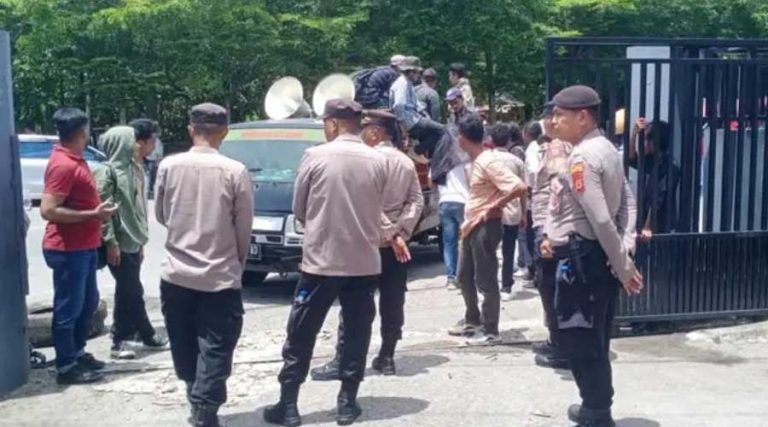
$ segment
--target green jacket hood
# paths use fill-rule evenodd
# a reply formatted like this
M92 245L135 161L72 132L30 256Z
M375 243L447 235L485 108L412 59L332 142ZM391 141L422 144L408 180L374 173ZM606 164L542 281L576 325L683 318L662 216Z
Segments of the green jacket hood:
M136 140L135 139L135 132L133 128L129 126L118 126L110 129L100 137L98 145L100 150L106 155L110 163L117 168L125 168L132 164L135 153Z

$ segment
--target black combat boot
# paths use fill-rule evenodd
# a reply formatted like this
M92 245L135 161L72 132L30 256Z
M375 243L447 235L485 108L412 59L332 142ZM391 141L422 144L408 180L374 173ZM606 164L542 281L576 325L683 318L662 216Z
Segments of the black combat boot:
M537 354L535 357L535 364L539 366L544 367L555 369L570 370L570 364L569 360L559 357L555 355L551 355Z
M277 404L267 407L264 411L263 417L266 422L287 427L297 427L301 425L302 421L298 410L297 403L300 384L284 383L281 386L281 393L280 400Z
M195 404L193 411L193 427L221 427L218 417L218 406L199 404Z
M337 401L337 424L341 426L351 425L362 414L362 410L357 401L357 395L359 387L359 381L343 381Z
M396 371L394 359L388 356L378 356L373 359L372 364L372 368L383 375L386 376L396 375Z
M615 427L615 422L612 417L610 408L598 410L584 407L581 405L575 404L568 407L568 418L572 421L578 423L578 427Z
M315 381L329 381L340 380L340 375L339 371L340 359L337 353L331 361L324 365L318 367L311 370L311 378Z

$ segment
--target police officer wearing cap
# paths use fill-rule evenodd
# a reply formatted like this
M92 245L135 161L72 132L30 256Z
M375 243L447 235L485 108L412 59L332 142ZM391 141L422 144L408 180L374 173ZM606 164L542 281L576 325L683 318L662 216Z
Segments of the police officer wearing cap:
M621 286L630 294L637 294L643 289L643 279L630 256L634 249L636 209L634 198L625 177L621 156L611 142L602 135L598 127L599 95L587 86L572 86L561 91L553 98L554 106L553 125L558 137L575 144L569 160L567 172L560 174L552 184L550 210L544 230L545 236L541 246L542 256L558 259L555 302L561 350L568 359L582 398L582 404L569 407L568 416L581 427L611 427L615 425L611 415L613 393L611 366L609 358L610 334L618 293Z
M398 241L388 234L393 227L383 214L382 196L387 182L387 160L382 154L363 143L360 137L362 107L355 101L336 99L327 101L323 118L326 139L331 142L307 149L297 172L293 208L296 218L305 228L300 280L297 286L287 326L288 335L283 348L284 365L278 377L281 386L280 401L263 412L265 421L286 426L301 425L297 404L299 390L307 375L317 335L333 302L339 298L344 326L344 343L339 362L341 386L337 401L337 421L339 425L350 425L363 412L357 402L358 385L363 380L372 324L375 315L374 292L382 268L379 248L382 240Z
M196 427L219 427L218 408L227 401L226 382L231 373L234 351L241 333L244 315L241 293L241 279L249 252L253 212L253 193L250 175L245 165L220 154L218 150L228 132L229 115L226 109L218 105L208 103L195 106L190 113L189 133L194 146L187 152L167 157L160 163L157 176L155 209L158 222L167 228L164 259L162 263L160 292L163 313L170 343L174 367L178 377L186 383L187 398L192 406L191 424Z
M407 288L407 263L411 260L406 242L410 237L419 219L424 203L422 192L414 162L401 151L402 146L395 116L387 111L379 110L368 110L364 113L362 138L365 143L386 157L387 171L387 183L383 198L384 213L392 224L393 230L383 234L395 236L396 242L382 239L379 250L382 268L382 273L378 281L382 344L378 356L372 360L372 368L384 375L395 375L394 353L397 343L402 337L402 329L404 322L404 307ZM311 373L314 380L327 381L339 379L339 363L344 344L344 324L342 319L339 325L338 341L335 358L326 365L313 369ZM394 242L400 249L399 253L392 248Z

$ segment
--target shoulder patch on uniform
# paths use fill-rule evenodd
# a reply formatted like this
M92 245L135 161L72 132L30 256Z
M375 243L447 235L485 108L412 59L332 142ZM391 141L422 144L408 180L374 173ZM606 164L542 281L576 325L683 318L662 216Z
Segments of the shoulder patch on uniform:
M579 193L583 193L585 190L584 174L586 166L586 164L580 161L571 165L570 172L573 184L573 188L575 192Z

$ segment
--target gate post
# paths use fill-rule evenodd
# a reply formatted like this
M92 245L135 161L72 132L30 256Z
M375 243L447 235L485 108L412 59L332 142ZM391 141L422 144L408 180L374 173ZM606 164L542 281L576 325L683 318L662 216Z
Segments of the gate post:
M0 267L0 394L6 393L20 386L27 380L29 369L28 341L26 335L26 324L27 314L25 298L26 294L26 259L24 223L21 188L21 177L17 143L15 135L9 33L0 30L0 202Z

